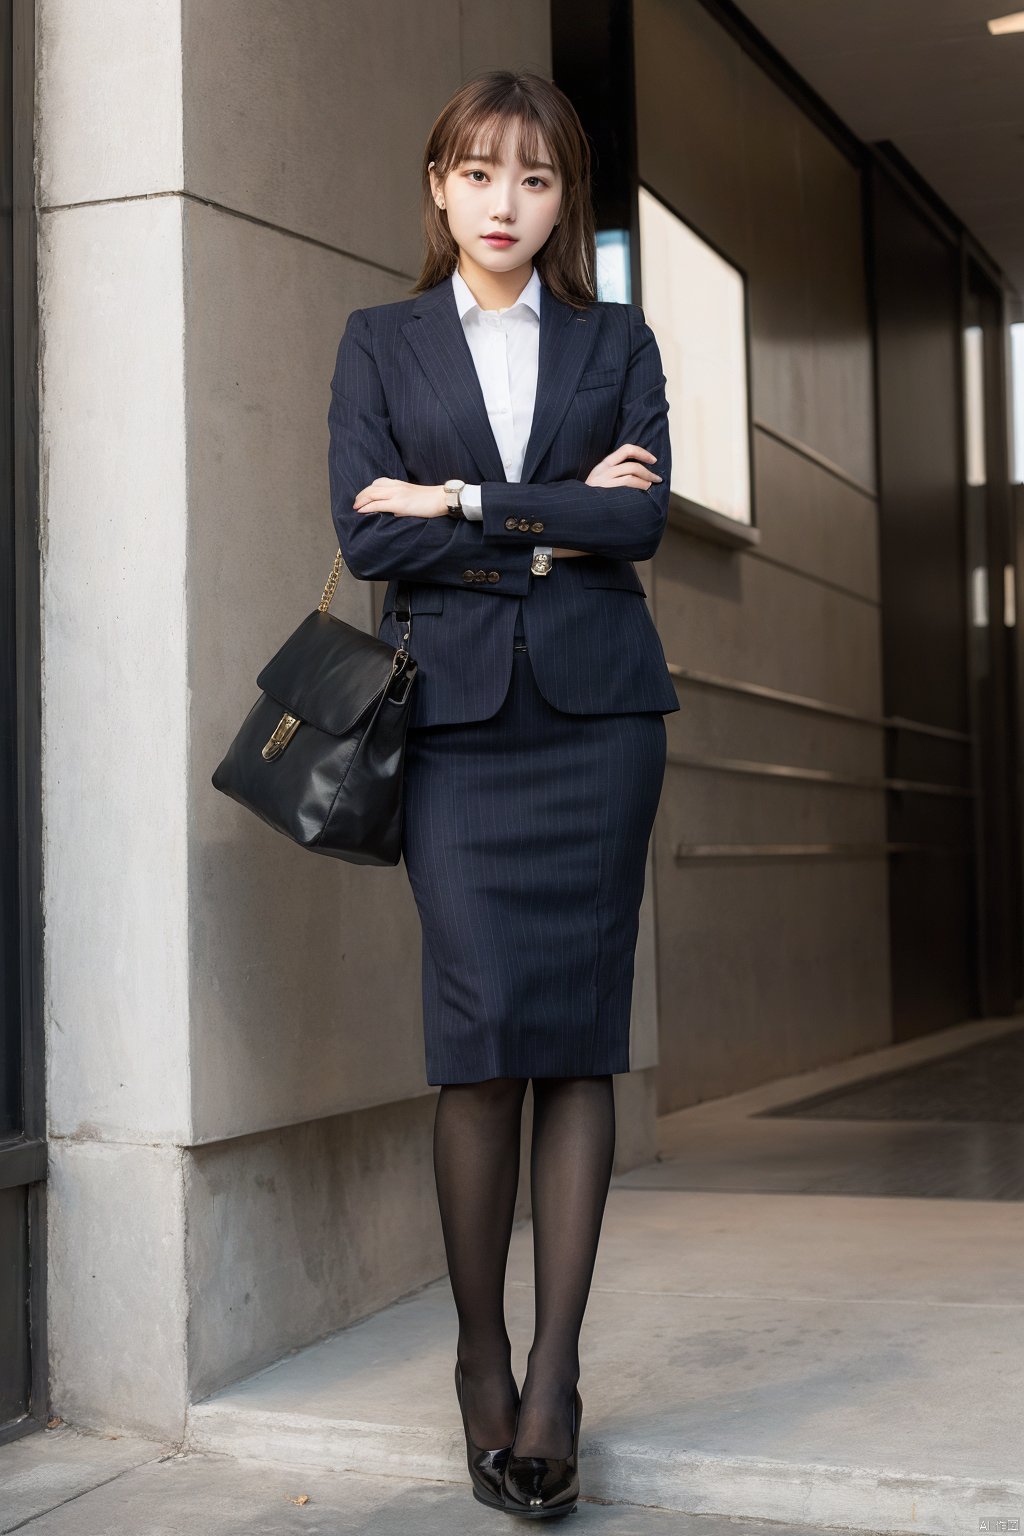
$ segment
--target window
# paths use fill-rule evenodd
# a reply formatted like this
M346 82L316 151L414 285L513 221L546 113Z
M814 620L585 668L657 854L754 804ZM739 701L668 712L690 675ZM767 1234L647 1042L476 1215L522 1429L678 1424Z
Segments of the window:
M639 192L642 301L646 317L657 337L665 371L673 461L670 491L697 512L706 511L749 528L752 523L750 460L751 429L747 359L746 286L744 275L642 185Z

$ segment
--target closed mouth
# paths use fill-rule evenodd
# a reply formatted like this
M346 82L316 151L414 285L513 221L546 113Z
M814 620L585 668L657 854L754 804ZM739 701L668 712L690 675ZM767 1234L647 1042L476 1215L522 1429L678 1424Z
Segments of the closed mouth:
M493 243L506 243L508 244L515 243L517 237L504 236L495 234L496 235L488 235L481 237Z

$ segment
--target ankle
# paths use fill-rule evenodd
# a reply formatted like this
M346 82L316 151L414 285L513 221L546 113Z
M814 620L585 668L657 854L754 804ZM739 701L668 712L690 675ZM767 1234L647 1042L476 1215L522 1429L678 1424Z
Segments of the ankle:
M464 1377L486 1378L512 1374L510 1345L507 1349L495 1348L484 1349L464 1347L460 1345L457 1350L457 1359L462 1373Z
M545 1350L543 1344L535 1344L528 1353L525 1383L531 1383L535 1386L542 1386L548 1394L572 1397L578 1385L581 1373L579 1358L560 1358Z

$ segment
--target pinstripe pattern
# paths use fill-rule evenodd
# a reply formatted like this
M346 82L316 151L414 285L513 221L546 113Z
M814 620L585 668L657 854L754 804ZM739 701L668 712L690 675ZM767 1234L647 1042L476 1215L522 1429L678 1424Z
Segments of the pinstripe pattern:
M536 402L520 480L508 482L449 278L415 300L353 312L342 338L332 384L329 467L334 522L344 557L358 578L390 577L378 634L396 645L402 631L392 612L398 577L412 582L412 651L420 667L405 755L403 853L423 930L422 977L426 1076L430 1084L478 1081L498 1076L566 1076L628 1071L632 982L646 855L666 768L666 714L680 706L633 561L653 555L664 529L671 466L663 372L656 342L637 305L594 304L581 317L542 286ZM380 475L434 485L453 475L481 486L482 522L354 513L355 494ZM647 491L585 486L590 467L625 441L651 448L664 480ZM587 550L587 558L556 559L548 576L534 577L528 568L536 542ZM477 569L498 573L493 581L467 580Z
M528 650L515 650L509 691L501 710L490 720L410 730L407 743L402 850L423 928L422 979L426 1078L432 1084L477 1081L496 1076L566 1076L629 1071L629 1032L635 949L647 849L665 772L666 725L660 713L568 715L551 707L537 688Z
M664 378L658 346L639 306L597 302L578 314L542 285L537 397L521 481L507 480L449 278L415 298L352 312L339 345L329 408L329 475L333 521L345 562L362 579L390 578L377 634L396 645L402 632L392 614L397 577L413 582L411 648L419 667L411 719L412 726L483 720L498 711L509 684L517 597L525 597L524 622L537 684L549 704L569 713L672 712L680 705L633 561L653 556L665 528L671 465ZM356 513L351 506L359 491L380 475L434 485L453 475L481 486L482 522ZM655 453L662 481L648 490L586 486L586 474L614 445L637 442ZM535 578L528 567L537 542L589 551L587 558L555 559L550 575ZM512 518L543 522L543 533L505 528ZM497 571L496 581L467 581L465 571Z

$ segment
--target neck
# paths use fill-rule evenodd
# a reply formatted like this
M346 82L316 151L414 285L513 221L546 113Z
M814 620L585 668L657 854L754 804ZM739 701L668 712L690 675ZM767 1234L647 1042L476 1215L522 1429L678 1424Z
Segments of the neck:
M483 267L461 251L458 266L459 274L466 283L478 305L483 309L500 309L509 307L517 301L532 276L533 268L532 261L528 261L509 271L497 273Z

